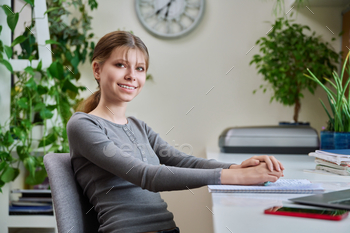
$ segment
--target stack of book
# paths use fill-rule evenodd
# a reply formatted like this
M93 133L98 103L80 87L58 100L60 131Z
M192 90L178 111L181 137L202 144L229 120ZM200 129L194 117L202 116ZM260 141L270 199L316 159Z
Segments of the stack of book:
M12 194L20 194L17 200L11 200L9 208L9 215L53 215L53 208L52 203L51 190L19 189L10 190Z
M311 156L315 157L316 169L317 170L321 170L335 174L346 176L350 176L350 149L340 149L336 150L317 150L314 152L309 153L309 156Z

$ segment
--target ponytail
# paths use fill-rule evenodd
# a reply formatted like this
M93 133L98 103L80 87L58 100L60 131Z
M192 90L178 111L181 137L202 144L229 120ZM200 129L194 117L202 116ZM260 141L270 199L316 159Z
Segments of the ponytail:
M98 106L101 96L101 91L99 88L99 90L95 92L90 96L86 99L79 103L77 108L76 111L88 113L92 111Z

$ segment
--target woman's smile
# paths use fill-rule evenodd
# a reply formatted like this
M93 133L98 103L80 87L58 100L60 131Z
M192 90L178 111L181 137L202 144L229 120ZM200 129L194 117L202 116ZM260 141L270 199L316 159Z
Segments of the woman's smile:
M136 87L131 85L119 84L117 85L123 90L127 92L133 92L138 88Z

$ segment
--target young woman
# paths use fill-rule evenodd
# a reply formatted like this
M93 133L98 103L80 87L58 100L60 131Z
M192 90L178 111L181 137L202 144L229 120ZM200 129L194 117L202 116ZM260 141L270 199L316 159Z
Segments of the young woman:
M167 210L167 205L158 192L164 191L192 189L211 184L256 184L268 181L276 182L283 174L283 165L272 156L255 156L245 161L241 165L224 163L213 160L208 160L191 156L177 150L166 142L143 121L131 116L125 117L127 104L139 94L145 84L146 74L149 64L149 56L147 48L139 38L127 32L121 31L114 31L101 38L95 48L92 60L92 68L99 90L82 102L67 124L67 132L69 141L72 164L76 178L98 215L98 220L100 224L99 232L109 233L142 232L181 232L173 220L173 214Z

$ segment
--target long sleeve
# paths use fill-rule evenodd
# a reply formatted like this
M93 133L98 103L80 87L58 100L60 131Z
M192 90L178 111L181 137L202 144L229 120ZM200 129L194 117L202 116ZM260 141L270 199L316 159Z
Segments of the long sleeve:
M208 169L221 168L228 169L233 163L223 163L213 159L207 160L209 159L200 158L190 155L178 150L169 144L160 137L158 133L154 132L151 127L149 127L146 123L142 122L146 131L150 144L160 160L160 163L171 166L189 168L195 168ZM189 144L188 147L192 147Z
M75 156L82 156L99 167L111 173L144 189L155 192L161 191L180 190L190 188L195 188L211 184L220 184L220 177L222 168L206 169L196 169L148 164L133 156L125 156L120 148L106 134L101 126L95 121L89 117L79 114L71 118L67 125L67 131L71 153ZM211 166L204 162L201 164L200 160L193 162L187 162L183 159L184 163L182 166L203 167L207 167ZM166 160L167 164L179 164L179 160Z

